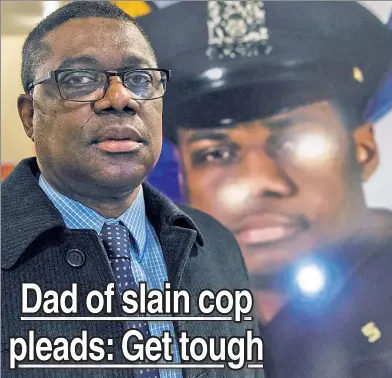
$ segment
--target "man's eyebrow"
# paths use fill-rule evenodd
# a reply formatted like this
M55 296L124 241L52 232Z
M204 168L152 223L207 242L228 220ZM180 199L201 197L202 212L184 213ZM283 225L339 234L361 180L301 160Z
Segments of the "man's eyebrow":
M156 64L154 60L150 60L144 57L136 55L130 55L123 60L124 67L133 67L137 68L139 67L150 68L154 68Z
M86 65L86 69L91 67L95 68L99 66L100 64L99 60L93 56L85 55L81 56L72 58L67 58L63 60L58 68L59 69L71 68L75 65ZM131 55L123 60L123 67L120 67L116 70L120 71L124 68L136 68L144 66L145 67L152 67L156 64L152 62L154 61L143 57L135 55Z
M199 130L188 137L186 140L187 143L190 144L203 140L224 141L226 141L230 139L226 133L218 131L208 130Z
M70 68L74 65L79 64L85 64L89 66L93 65L94 66L98 66L99 63L97 58L93 56L89 56L85 55L87 56L82 56L71 58L67 58L61 62L60 67L59 65L58 69Z

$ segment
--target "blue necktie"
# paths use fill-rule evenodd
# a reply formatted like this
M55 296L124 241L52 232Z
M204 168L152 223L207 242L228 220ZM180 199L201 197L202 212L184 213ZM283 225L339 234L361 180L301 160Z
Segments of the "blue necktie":
M106 249L112 269L114 273L120 294L129 289L139 292L139 287L134 278L132 271L130 253L131 239L131 235L127 227L120 223L112 224L105 223L101 231L100 236ZM139 369L135 368L133 374L135 378L158 378L160 377L158 369ZM132 328L141 332L145 341L151 336L147 322L142 321L129 324Z

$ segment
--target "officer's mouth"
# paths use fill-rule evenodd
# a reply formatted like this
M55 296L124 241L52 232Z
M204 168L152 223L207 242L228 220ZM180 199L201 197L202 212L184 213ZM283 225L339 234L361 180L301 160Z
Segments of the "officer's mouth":
M255 215L244 218L239 224L234 233L238 242L242 245L251 247L258 246L264 246L272 244L277 244L295 238L309 228L308 224L302 217L289 217L284 215L272 213L270 214Z

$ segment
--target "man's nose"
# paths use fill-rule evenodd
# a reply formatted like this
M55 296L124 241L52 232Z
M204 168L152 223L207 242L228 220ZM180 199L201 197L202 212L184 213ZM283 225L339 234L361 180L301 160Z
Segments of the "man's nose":
M240 174L243 180L247 182L251 192L251 195L255 197L267 197L282 198L291 196L295 191L295 185L285 171L271 157L267 155L263 149L258 148L249 150L241 161Z
M108 110L113 109L120 111L128 110L137 113L139 109L139 104L136 100L132 99L132 94L123 84L120 77L116 76L110 77L110 82L104 97L94 103L94 109L97 113L101 113Z

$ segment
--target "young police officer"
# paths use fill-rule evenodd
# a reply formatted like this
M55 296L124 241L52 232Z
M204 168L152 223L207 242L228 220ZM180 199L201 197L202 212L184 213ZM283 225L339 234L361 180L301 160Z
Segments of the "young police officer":
M392 285L391 264L392 218L389 212L370 210L366 207L362 185L377 168L378 158L372 125L363 118L366 104L377 88L391 62L391 33L375 16L355 2L210 2L181 3L142 18L140 22L157 51L159 61L173 70L173 82L165 104L164 121L165 136L177 145L182 160L184 189L190 204L211 214L233 231L240 245L252 278L267 354L265 364L271 377L392 377L392 346L390 292Z

